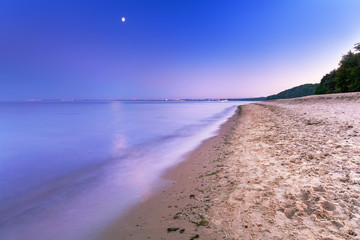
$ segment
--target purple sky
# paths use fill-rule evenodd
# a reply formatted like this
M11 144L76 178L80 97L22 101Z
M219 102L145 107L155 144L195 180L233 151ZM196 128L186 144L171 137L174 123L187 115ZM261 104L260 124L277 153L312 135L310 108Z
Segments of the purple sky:
M322 76L336 67L342 55L351 49L355 43L360 42L360 0L336 0L212 1L144 1L78 1L72 0L34 1L2 0L0 6L0 99L15 100L34 98L198 98L252 97L265 96L302 84L319 82ZM121 17L126 17L126 21L122 22Z

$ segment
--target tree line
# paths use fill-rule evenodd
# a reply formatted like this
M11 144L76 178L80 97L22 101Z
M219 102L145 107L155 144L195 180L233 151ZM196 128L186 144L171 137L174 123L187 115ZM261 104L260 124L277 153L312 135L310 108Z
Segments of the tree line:
M355 52L350 50L347 54L343 55L338 68L325 75L321 80L320 85L316 88L315 94L324 94L337 93L352 92L356 92L360 91L360 42L354 45Z
M266 99L267 100L283 99L290 98L302 97L304 96L313 95L317 89L319 85L320 84L304 84L281 92L277 94L268 96Z

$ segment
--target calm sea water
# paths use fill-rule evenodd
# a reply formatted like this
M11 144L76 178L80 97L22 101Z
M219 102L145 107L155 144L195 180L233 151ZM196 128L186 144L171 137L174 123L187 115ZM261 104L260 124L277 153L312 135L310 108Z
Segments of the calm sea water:
M237 106L246 102L143 102L134 101L130 102L78 102L48 103L42 102L0 103L0 239L69 240L97 239L106 226L123 214L133 205L142 201L153 194L159 186L166 185L166 180L160 178L166 169L182 161L184 154L194 149L205 139L213 136L221 124L235 112Z

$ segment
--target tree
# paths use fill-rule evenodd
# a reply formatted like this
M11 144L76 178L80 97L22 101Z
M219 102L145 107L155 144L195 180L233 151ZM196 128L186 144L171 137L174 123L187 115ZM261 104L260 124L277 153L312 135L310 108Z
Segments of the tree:
M321 80L320 84L316 90L315 93L318 94L328 94L336 92L335 83L334 79L336 75L336 70L334 70L324 76Z
M358 53L354 54L354 53L350 51L345 55L343 56L340 62L340 66L338 69L335 77L334 80L336 84L336 88L341 92L349 92L360 91L360 53Z
M336 93L345 92L355 92L360 91L360 43L356 43L354 47L356 52L349 51L347 54L343 55L339 63L339 68L327 74L322 78L319 86L316 90L316 94Z
M356 43L354 47L355 50L360 52L360 42L358 43Z
M346 64L354 57L354 53L350 50L347 54L343 55L342 58L339 63L340 67L345 64Z

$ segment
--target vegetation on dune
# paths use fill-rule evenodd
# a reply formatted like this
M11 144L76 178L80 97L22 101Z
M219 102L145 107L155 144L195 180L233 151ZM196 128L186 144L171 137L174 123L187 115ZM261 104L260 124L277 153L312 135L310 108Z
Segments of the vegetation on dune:
M334 93L336 88L335 87L335 83L334 79L336 75L336 70L334 70L324 76L321 80L321 82L315 92L317 94L323 94Z
M306 84L299 86L286 90L274 95L268 96L267 99L268 100L280 99L291 98L301 97L315 94L315 90L316 90L319 84Z
M321 80L320 84L306 84L289 89L281 92L275 95L268 96L266 100L280 99L301 97L316 94L328 94L335 93L356 92L360 92L360 43L356 43L354 47L355 51L350 51L342 57L339 63L339 67L324 76Z
M339 69L334 70L327 74L321 79L321 82L315 94L341 93L348 92L356 92L360 91L360 43L356 43L354 48L355 52L350 51L343 56L339 64Z

